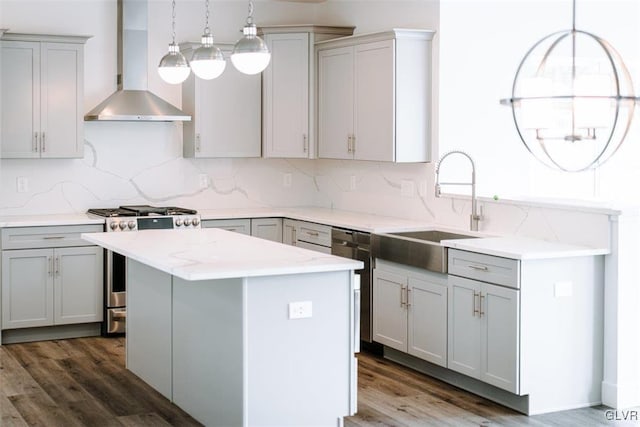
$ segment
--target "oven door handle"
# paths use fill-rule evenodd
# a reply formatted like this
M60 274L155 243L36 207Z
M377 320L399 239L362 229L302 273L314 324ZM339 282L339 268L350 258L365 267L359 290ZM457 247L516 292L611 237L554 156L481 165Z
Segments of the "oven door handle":
M127 313L126 309L121 309L117 310L113 310L113 316L112 318L116 321L122 321L126 320L127 314Z

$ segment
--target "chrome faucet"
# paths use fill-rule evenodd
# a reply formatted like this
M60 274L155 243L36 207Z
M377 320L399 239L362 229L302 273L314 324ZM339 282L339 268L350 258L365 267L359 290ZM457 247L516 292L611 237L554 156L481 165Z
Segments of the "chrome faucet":
M435 172L436 174L435 197L441 197L441 185L471 185L471 201L472 203L470 219L470 229L473 231L478 231L478 222L483 219L482 212L478 215L477 208L475 168L475 164L472 158L467 153L457 150L447 152L441 157L436 166ZM460 154L466 157L470 161L472 169L471 182L440 182L439 172L443 161L452 154Z

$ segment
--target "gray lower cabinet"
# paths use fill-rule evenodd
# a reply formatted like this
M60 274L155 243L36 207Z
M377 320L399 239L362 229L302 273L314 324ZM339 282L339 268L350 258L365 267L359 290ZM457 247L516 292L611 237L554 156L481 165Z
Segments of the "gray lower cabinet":
M11 329L102 321L103 288L102 284L103 264L103 250L95 246L8 250L2 251L2 329Z
M248 235L282 243L283 235L283 222L282 218L255 218L251 219L243 218L238 219L202 220L202 228L219 228Z
M251 220L251 236L282 243L283 239L283 222L282 218L255 218Z
M519 391L519 290L455 276L449 276L450 293L449 306L449 353L448 368L514 393Z
M251 234L251 219L221 219L219 220L203 220L201 223L202 228L218 228L247 235Z
M86 225L23 227L1 229L2 262L1 285L2 314L1 330L47 326L102 322L103 318L103 249L88 243L80 238L81 232L103 232L103 224Z
M447 361L447 279L445 275L430 272L380 260L376 260L373 278L373 340L387 346L441 366L446 367Z

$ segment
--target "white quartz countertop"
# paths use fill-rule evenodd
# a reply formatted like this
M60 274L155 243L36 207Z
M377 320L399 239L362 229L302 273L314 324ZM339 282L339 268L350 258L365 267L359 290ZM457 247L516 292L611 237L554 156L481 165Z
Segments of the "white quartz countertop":
M562 258L584 256L604 255L609 253L609 250L605 248L597 248L553 242L535 239L519 237L487 237L474 239L443 240L442 244L447 247L485 254L514 259L526 260L541 259Z
M0 216L0 228L21 227L50 226L83 225L92 224L104 224L106 219L82 213L72 213L70 214L31 215Z
M296 208L251 208L229 209L203 210L199 211L202 220L277 217L281 217L312 222L349 229L373 233L409 231L431 228L435 226L432 222L406 219L370 214L313 207L300 207Z
M147 230L138 232L116 233L82 233L83 239L175 276L191 281L228 278L266 276L330 271L353 270L363 268L362 262L320 253L219 229L194 229L190 230Z

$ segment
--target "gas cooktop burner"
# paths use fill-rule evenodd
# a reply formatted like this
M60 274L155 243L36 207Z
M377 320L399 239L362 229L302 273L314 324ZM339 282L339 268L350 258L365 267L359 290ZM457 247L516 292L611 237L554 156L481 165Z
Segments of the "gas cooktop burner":
M132 205L128 206L120 206L119 208L93 209L89 209L88 212L89 213L103 217L140 216L167 216L190 215L196 215L198 211L189 209L177 207L156 207L148 205Z

